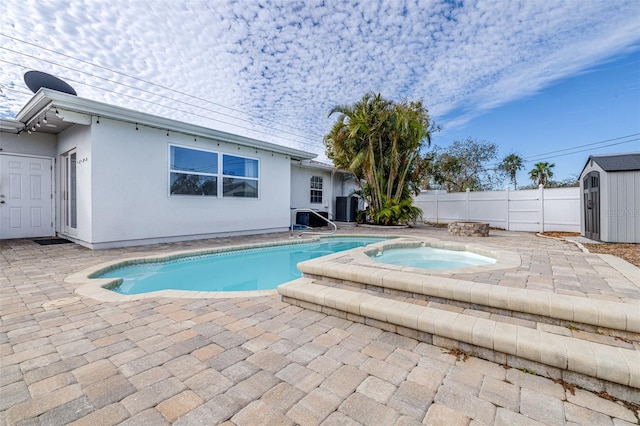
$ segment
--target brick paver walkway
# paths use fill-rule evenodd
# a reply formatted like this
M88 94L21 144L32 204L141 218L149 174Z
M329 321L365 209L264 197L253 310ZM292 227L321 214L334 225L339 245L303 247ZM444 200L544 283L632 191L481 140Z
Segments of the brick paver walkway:
M64 279L67 275L108 260L184 249L273 240L288 240L288 233L99 251L91 251L76 245L40 246L28 240L0 241L0 423L63 425L144 424L209 425L213 424L388 425L435 424L457 425L572 424L622 425L638 423L638 413L628 404L611 401L581 389L566 390L554 381L475 358L459 359L440 348L368 326L283 304L279 296L211 300L154 298L115 304L78 297ZM582 253L575 245L530 234L492 231L492 237L473 242L513 249L523 257L521 268L477 276L459 275L467 280L632 302L640 301L640 289L596 255ZM386 231L397 234L417 234L455 240L438 228ZM355 228L342 233L372 233L371 229Z

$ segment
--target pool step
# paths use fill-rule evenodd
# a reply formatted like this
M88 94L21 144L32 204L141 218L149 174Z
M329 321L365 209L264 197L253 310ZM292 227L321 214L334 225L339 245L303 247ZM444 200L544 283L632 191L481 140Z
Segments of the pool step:
M498 309L476 304L471 304L442 298L426 296L421 294L402 292L376 287L323 281L321 285L327 285L354 291L361 291L375 296L417 304L437 309L447 310L472 316L525 327L561 335L633 350L640 350L640 334L631 332L597 327L586 325L573 321L562 320L552 317L543 317L526 313L502 309Z
M522 319L557 326L575 328L593 333L613 331L625 339L640 342L640 303L626 303L561 294L475 282L439 276L426 271L418 272L375 265L359 261L357 251L339 256L334 255L297 264L304 277L313 278L340 285L347 285L394 295L413 298Z
M640 352L633 347L625 348L582 339L515 324L455 311L445 306L426 305L382 296L356 288L341 287L326 279L305 277L280 286L278 290L284 301L306 308L384 329L442 347L461 350L468 354L512 367L534 371L540 375L579 385L583 388L598 392L604 391L625 401L640 401Z

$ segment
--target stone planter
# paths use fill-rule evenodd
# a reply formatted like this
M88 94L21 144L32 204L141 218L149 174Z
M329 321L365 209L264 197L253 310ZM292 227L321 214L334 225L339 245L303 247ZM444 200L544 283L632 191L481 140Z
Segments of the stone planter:
M489 223L473 222L453 222L448 225L448 232L453 235L458 236L485 237L489 236Z

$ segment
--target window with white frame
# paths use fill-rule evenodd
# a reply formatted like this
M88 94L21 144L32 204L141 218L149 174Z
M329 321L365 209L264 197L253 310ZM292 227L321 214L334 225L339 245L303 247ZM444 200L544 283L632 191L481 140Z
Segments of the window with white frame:
M258 198L259 168L259 160L232 155L223 154L223 163L222 167L223 175L223 197L233 197Z
M170 195L185 195L212 196L216 197L218 193L218 154L215 152L170 145Z
M170 195L189 195L223 197L258 198L259 180L259 160L240 156L225 154L219 154L213 151L170 145Z
M314 203L321 204L323 199L323 178L320 176L311 176L310 181L310 203Z

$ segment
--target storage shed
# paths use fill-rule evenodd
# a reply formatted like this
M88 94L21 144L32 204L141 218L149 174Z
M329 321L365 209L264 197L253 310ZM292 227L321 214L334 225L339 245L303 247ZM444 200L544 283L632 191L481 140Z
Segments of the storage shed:
M590 156L584 167L580 176L581 200L581 233L584 237L599 241L615 243L640 243L640 151L635 153Z

